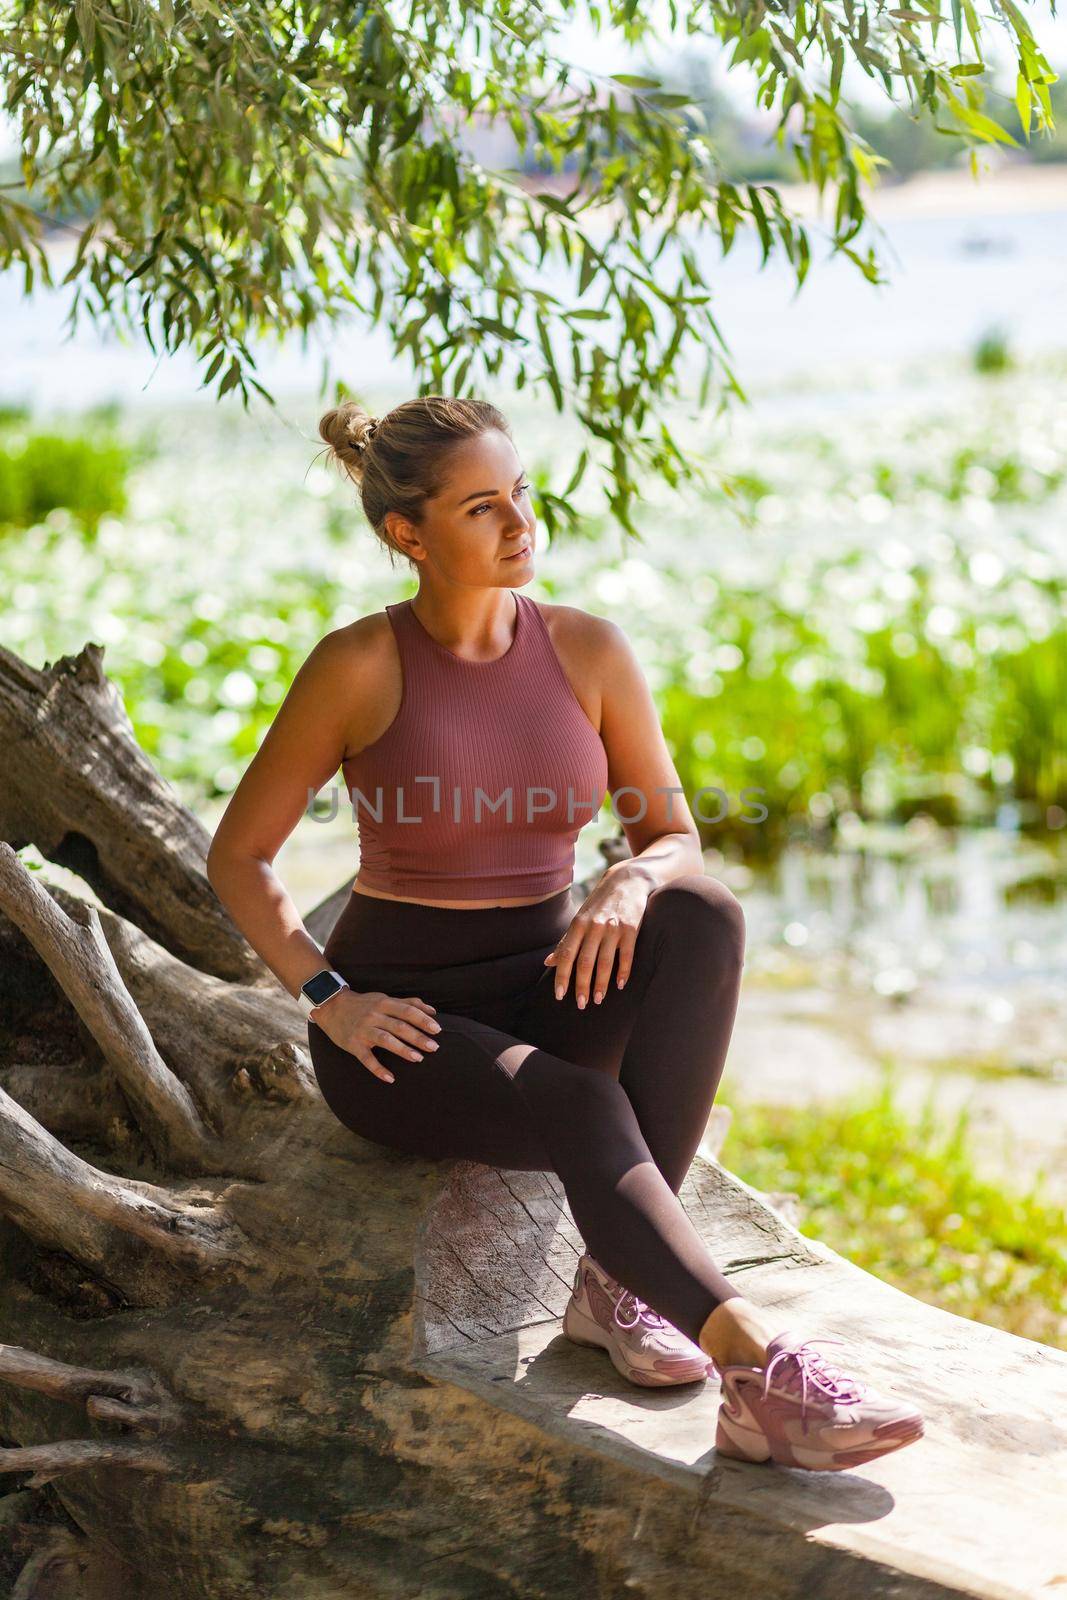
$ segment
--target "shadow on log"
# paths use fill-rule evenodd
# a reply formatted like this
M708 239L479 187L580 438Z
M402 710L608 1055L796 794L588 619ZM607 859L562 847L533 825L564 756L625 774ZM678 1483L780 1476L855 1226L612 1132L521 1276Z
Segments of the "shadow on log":
M0 698L15 766L0 849L0 1340L0 1464L16 1499L47 1484L69 1519L25 1563L14 1594L88 1600L118 1592L146 1600L391 1600L395 1597L762 1596L1032 1596L1067 1584L1062 1525L1067 1454L1067 1355L915 1302L811 1240L715 1159L729 1113L718 1107L681 1199L724 1270L786 1324L855 1341L857 1370L918 1402L928 1426L921 1444L858 1470L829 1476L715 1458L716 1381L660 1393L630 1388L600 1352L570 1345L559 1329L581 1243L555 1176L409 1158L355 1137L323 1105L309 1064L305 1019L214 904L202 869L207 840L137 753L92 645L54 678L0 656ZM75 831L92 870L93 905L29 872L16 850L29 843L56 860ZM55 784L49 751L88 775L84 786ZM321 943L343 894L340 890L307 918Z

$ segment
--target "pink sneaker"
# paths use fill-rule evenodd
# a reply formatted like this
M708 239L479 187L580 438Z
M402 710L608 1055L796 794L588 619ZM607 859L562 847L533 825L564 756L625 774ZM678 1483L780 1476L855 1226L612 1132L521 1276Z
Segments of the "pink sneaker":
M630 1381L641 1386L675 1385L700 1381L716 1370L713 1360L697 1345L606 1272L588 1253L581 1255L576 1269L573 1291L563 1316L563 1333L576 1344L605 1348L617 1370Z
M753 1462L772 1460L778 1464L818 1471L847 1470L904 1446L924 1436L924 1418L913 1406L882 1394L828 1362L812 1348L816 1344L846 1342L839 1339L805 1339L787 1330L769 1342L764 1367L730 1364L720 1371L723 1399L719 1409L715 1445L720 1455Z

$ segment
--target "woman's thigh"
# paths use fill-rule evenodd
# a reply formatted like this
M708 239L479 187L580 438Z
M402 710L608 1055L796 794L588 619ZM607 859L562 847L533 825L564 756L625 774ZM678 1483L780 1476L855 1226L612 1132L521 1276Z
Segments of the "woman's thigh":
M616 984L617 962L613 964L601 1003L597 1004L593 997L597 985L590 981L587 1005L579 1009L576 997L575 972L573 968L563 998L555 999L556 967L543 967L525 993L513 1003L510 1026L516 1035L564 1059L599 1070L617 1079L625 1049L637 1016L653 957L651 935L639 926L629 979L621 991ZM555 946L550 946L540 953L542 959Z
M594 964L586 1006L579 1009L576 996L576 962L561 1000L555 997L556 967L542 967L513 1006L508 1026L519 1036L567 1060L593 1067L617 1079L638 1017L642 1016L644 1033L664 1027L667 1013L684 1028L691 1016L694 1034L700 1031L707 994L714 992L721 971L731 968L733 898L717 879L694 873L658 886L652 893L636 935L629 976L621 991L617 985L617 954L613 960L599 1005L595 1000L597 968ZM678 976L658 985L655 1007L649 1011L650 982L665 961ZM701 967L696 981L690 972L695 961ZM541 952L542 959L555 945Z
M522 1057L522 1039L462 1014L436 1010L438 1048L416 1062L379 1045L373 1054L394 1076L394 1083L386 1082L367 1069L359 1059L334 1043L312 1020L308 1021L309 1050L318 1085L329 1108L342 1123L364 1138L390 1148L421 1156L469 1159L511 1170L553 1171L553 1160L540 1140L512 1078L516 1056Z

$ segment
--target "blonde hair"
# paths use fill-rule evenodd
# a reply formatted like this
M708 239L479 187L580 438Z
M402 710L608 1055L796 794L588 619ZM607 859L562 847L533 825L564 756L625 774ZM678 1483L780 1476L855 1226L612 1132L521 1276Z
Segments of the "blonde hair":
M438 495L444 487L449 456L457 445L495 428L511 438L510 427L502 412L489 402L429 394L400 403L380 419L355 400L346 400L320 417L319 433L329 448L329 457L358 487L363 511L376 535L390 553L403 555L414 568L419 564L390 537L385 521L387 513L394 510L416 526L421 525L426 501Z

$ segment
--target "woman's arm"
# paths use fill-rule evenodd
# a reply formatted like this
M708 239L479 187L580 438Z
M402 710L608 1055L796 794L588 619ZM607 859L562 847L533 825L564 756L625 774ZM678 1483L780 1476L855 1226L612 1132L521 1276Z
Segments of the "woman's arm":
M645 877L653 889L685 874L705 872L698 830L684 796L681 780L665 743L657 710L639 662L625 632L609 619L597 618L597 654L602 707L601 736L608 757L609 791L632 790L620 796L615 807L633 856L606 869L610 878Z
M649 895L680 876L705 873L699 837L676 770L665 743L655 705L643 673L624 631L609 620L574 611L567 620L568 654L585 682L595 684L600 693L601 737L607 755L609 789L617 799L615 809L633 855L609 867L596 882L556 947L544 960L554 968L556 999L565 998L573 970L575 1003L583 1009L592 993L595 1004L603 1000L617 960L616 985L623 988L630 974L638 933Z
M298 994L301 984L325 965L321 949L305 928L294 903L270 864L315 795L338 770L344 757L354 709L369 691L358 681L367 671L356 624L323 637L303 662L265 737L234 792L214 834L205 865L210 883L238 928L292 996Z

